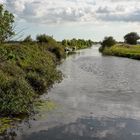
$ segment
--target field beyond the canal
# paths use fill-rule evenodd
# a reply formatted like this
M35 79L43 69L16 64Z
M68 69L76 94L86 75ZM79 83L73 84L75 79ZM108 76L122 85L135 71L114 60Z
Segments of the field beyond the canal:
M102 55L107 55L116 56L125 57L135 59L140 59L140 45L135 45L121 44L117 44L113 46L109 48L110 47L105 47L105 48L102 53L104 54Z

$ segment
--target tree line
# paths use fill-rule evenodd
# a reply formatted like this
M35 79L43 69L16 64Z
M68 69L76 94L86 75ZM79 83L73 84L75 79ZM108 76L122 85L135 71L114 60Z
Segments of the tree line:
M140 38L139 34L135 32L131 32L127 34L124 36L124 43L131 45L135 45L139 42L138 41ZM111 36L107 37L105 37L101 44L102 45L102 49L104 49L106 47L110 47L116 44L117 41Z
M89 39L90 40L78 39L72 38L74 39L69 40L65 40L67 39L62 40L62 45L66 47L76 47L78 49L82 48L86 48L92 46L94 42L93 41Z

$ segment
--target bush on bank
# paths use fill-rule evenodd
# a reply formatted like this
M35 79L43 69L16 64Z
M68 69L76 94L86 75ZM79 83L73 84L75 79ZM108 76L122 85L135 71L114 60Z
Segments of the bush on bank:
M53 84L60 81L62 77L61 72L56 69L56 64L61 58L65 56L64 51L59 45L55 44L53 47L54 50L50 50L50 44L46 44L42 45L35 43L33 45L26 43L27 44L23 44L19 43L21 44L6 44L0 45L0 114L3 115L27 114L31 111L35 98L39 95L43 93Z
M65 47L67 47L62 45L62 44L57 42L53 37L44 34L42 35L38 35L37 37L37 41L33 41L31 37L32 36L28 36L22 41L24 42L17 42L1 44L0 47L0 114L3 116L9 115L28 114L32 111L33 111L33 107L34 103L39 95L43 94L45 92L56 82L60 82L62 78L62 76L61 72L56 69L57 64L59 63L62 58L65 58ZM90 46L85 46L88 47Z
M109 48L116 44L116 40L111 36L107 37L106 36L102 42L101 41L101 46L99 50L101 52L103 52L105 48Z

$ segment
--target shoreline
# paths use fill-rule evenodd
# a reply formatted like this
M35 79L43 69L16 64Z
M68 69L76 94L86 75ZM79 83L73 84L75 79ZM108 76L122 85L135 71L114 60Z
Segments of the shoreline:
M53 44L53 48L51 44L43 44L43 45L35 43L34 44L30 44L26 43L27 44L18 43L20 44L6 44L0 45L1 54L0 55L4 57L0 58L2 61L0 64L0 90L2 91L1 96L2 100L0 100L0 106L1 104L0 110L1 114L0 119L0 133L2 133L6 131L11 125L15 118L18 118L18 120L24 116L28 117L29 116L34 112L34 107L38 101L40 101L39 97L46 92L47 94L48 89L52 88L55 83L57 83L61 82L62 78L62 73L57 68L57 67L66 56L64 48L59 44ZM51 45L51 49L47 46Z
M125 44L117 44L111 47L105 47L102 51L102 46L99 51L103 54L101 55L110 56L115 56L119 57L128 58L136 60L140 60L140 45L130 45L132 46Z

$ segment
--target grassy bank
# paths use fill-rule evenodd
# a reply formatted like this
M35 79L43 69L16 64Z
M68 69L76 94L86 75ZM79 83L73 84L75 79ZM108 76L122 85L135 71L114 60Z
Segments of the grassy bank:
M56 69L56 64L64 57L65 53L63 48L57 44L53 45L49 44L39 44L35 43L31 44L27 43L21 44L6 44L0 45L0 114L5 116L7 115L28 114L33 108L33 104L35 100L39 95L43 93L52 85L56 82L59 82L61 78L61 72Z
M111 47L106 47L103 49L100 48L100 52L101 51L103 55L109 55L114 56L125 57L129 58L136 59L140 60L140 45L135 45L121 44L117 44Z
M38 38L38 43L34 41L27 40L23 42L7 43L0 45L0 112L1 116L10 116L22 114L28 114L32 111L33 111L34 102L36 101L37 97L47 91L55 82L59 82L62 78L62 76L61 72L56 69L57 64L61 61L62 58L65 58L65 46L61 43L56 42L53 38L45 35L41 35L41 38ZM84 47L79 48L78 46L75 46L79 49L83 48ZM89 47L89 45L88 44L85 48Z
M5 133L8 128L12 127L11 123L15 122L14 117L22 116L26 116L35 111L36 113L36 107L39 101L39 96L47 91L56 82L60 82L62 79L62 73L55 67L60 63L62 59L66 57L65 48L61 43L57 43L54 39L50 39L46 42L19 42L7 43L0 45L0 134ZM51 108L54 106L48 102L45 104L45 108Z

